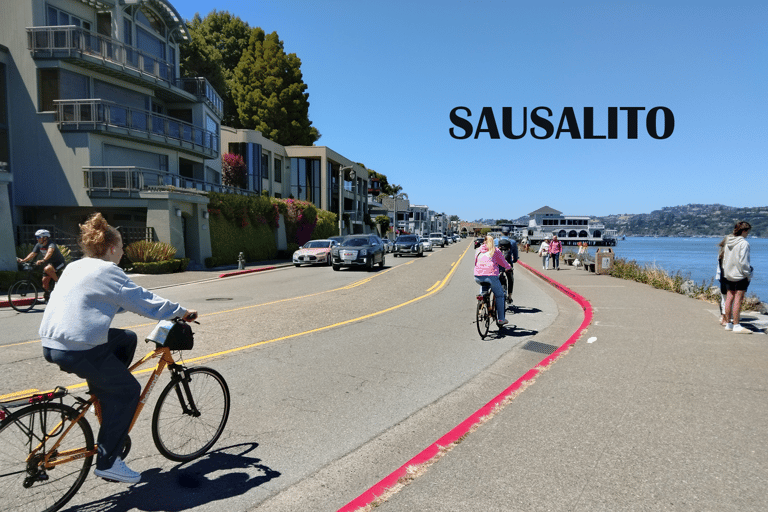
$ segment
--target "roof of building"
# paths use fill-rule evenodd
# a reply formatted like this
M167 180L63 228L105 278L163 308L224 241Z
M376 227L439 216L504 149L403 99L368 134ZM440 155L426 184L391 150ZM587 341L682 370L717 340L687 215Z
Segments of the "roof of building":
M549 214L560 215L563 213L559 211L552 208L548 206L545 206L533 212L529 213L529 216L542 215Z

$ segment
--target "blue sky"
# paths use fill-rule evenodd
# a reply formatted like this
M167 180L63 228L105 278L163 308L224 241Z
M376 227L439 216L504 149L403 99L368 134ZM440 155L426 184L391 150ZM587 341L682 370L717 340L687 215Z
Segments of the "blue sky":
M185 0L174 3L182 17L205 16L213 9L227 11L268 32L276 31L288 52L299 56L310 102L309 118L322 135L318 143L387 176L390 183L400 184L413 202L466 220L521 217L545 205L573 215L643 214L663 207L695 203L753 206L767 206L768 120L768 2L604 2L426 1L278 0L253 2ZM483 107L491 107L501 132L502 107L512 107L514 132L521 132L523 107L528 109L528 135L520 139L491 139L486 132L460 141L450 136L450 111L459 105L470 109L475 130ZM568 131L539 141L530 134L532 108L548 107L556 131L564 108L573 107L582 139L572 139ZM607 134L608 107L640 107L637 139L627 139L626 112L618 113L618 139L584 139L583 108L594 107L594 135ZM674 133L661 141L649 136L644 122L649 109L665 106L674 114Z

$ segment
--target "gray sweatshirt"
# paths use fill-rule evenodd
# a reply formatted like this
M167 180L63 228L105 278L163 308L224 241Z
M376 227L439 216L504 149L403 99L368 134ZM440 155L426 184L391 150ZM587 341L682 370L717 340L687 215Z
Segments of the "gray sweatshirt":
M725 278L733 282L752 278L753 270L750 263L750 245L743 237L739 236L729 235L726 240L723 259L723 267Z
M66 267L54 290L46 307L39 331L43 347L60 350L75 351L87 350L107 342L108 331L115 314L123 310L130 311L155 320L160 320L183 316L187 311L178 304L164 299L137 285L114 263L87 257L70 264Z

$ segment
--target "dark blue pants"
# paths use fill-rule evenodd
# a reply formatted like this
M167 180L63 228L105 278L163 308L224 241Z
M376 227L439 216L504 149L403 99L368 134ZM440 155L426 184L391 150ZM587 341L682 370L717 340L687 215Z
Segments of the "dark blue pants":
M139 400L141 389L140 385L127 368L133 359L137 344L137 337L134 332L120 329L109 329L108 342L85 351L66 351L44 348L44 356L47 361L58 365L63 371L74 374L86 380L92 394L99 398L102 414L102 422L97 439L98 449L96 468L102 470L111 468L116 457L120 454Z

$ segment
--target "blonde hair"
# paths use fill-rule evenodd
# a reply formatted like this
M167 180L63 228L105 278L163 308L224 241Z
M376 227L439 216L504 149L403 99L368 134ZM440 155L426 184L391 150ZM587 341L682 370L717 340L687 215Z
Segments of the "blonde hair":
M101 213L97 212L89 217L84 224L80 224L80 235L78 243L86 256L91 257L99 258L103 257L110 248L121 243L121 235L114 227L110 226L104 218Z
M494 254L495 250L495 248L494 237L490 235L486 235L485 242L487 248L487 253L489 258L492 258Z

